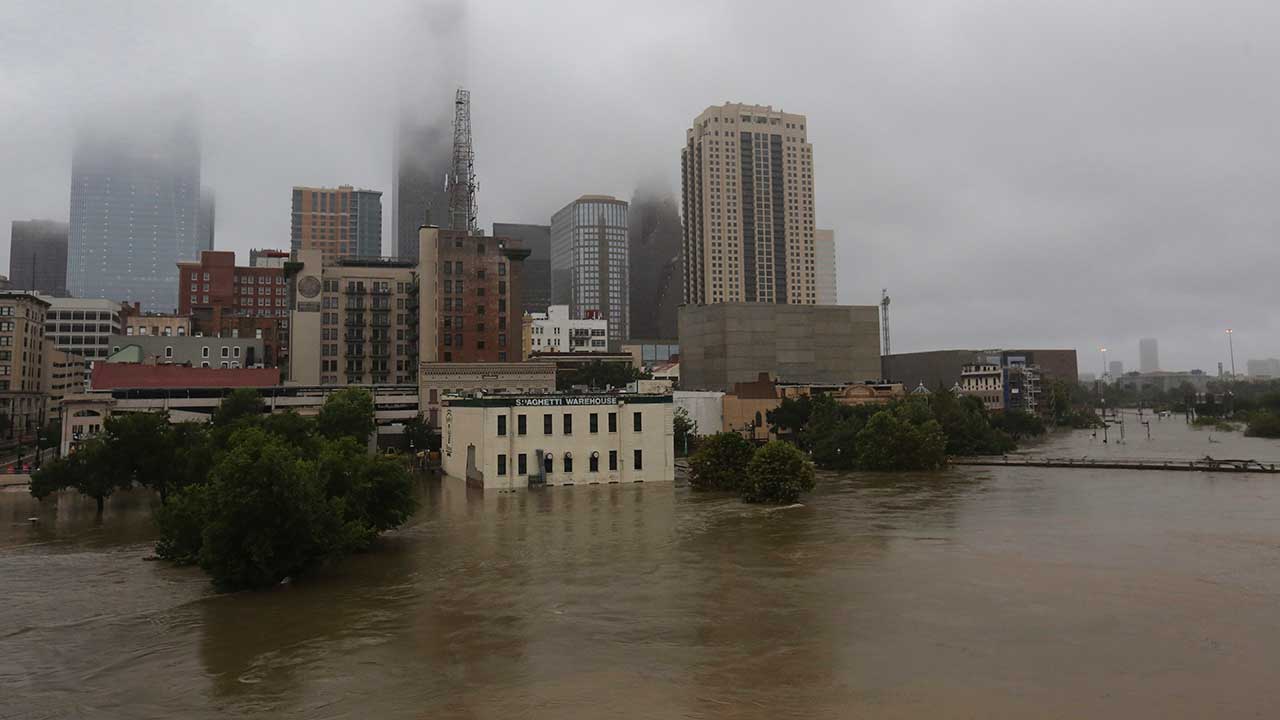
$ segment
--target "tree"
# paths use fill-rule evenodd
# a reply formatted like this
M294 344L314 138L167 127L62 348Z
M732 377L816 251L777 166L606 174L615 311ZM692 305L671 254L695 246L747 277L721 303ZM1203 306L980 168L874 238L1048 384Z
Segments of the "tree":
M1280 414L1268 411L1257 411L1250 416L1245 432L1246 437L1280 438Z
M787 397L782 400L778 407L767 412L767 422L781 435L797 436L809 422L815 402L808 396L801 396L797 398ZM828 396L822 394L821 398L825 400L832 406L836 403Z
M134 483L151 488L159 493L162 503L166 501L175 483L174 475L177 470L175 453L180 446L176 443L167 412L141 412L137 413L116 413L104 422L103 449L104 455L115 470L122 485L127 486Z
M732 432L722 432L702 439L698 450L689 458L690 470L690 485L696 490L738 490L745 480L747 465L751 460L754 452L752 444L740 435Z
M863 469L877 471L920 470L934 470L945 465L947 438L937 420L930 419L915 424L901 408L887 408L873 415L858 435L856 443L858 448L858 466Z
M61 442L61 423L57 420L48 420L40 432L40 449L47 449L60 446Z
M321 436L328 438L352 437L365 444L375 429L374 405L372 396L366 389L355 387L348 387L333 393L327 397L317 417L316 428Z
M1015 441L1027 437L1033 437L1043 435L1046 431L1043 421L1034 414L1018 410L1008 410L992 417L992 426L1007 434Z
M590 363L579 367L568 373L557 375L557 390L568 390L575 386L584 386L594 389L621 388L645 376L630 365L625 363L595 360Z
M328 496L339 500L343 524L343 539L340 544L347 549L364 549L383 531L399 526L409 519L417 505L412 493L412 481L403 462L386 456L369 455L363 445L350 436L324 443L317 459L317 473Z
M441 441L439 434L435 433L431 424L420 412L416 417L405 422L405 436L411 447L416 452L440 450Z
M784 504L795 503L802 492L811 491L815 485L815 474L813 468L800 450L786 441L774 440L756 450L747 467L746 480L741 490L742 499L747 502Z
M97 515L102 515L106 500L117 489L127 486L113 465L105 438L95 437L82 443L74 453L67 457L57 459L46 464L32 476L30 491L33 496L41 500L54 492L71 488L97 502Z
M690 441L697 433L697 423L690 418L686 409L682 407L676 407L673 412L673 440L676 454L680 456L687 455Z
M265 405L257 391L249 388L241 388L235 390L225 397L211 417L211 423L216 427L227 427L242 419L247 418L258 419L265 411Z

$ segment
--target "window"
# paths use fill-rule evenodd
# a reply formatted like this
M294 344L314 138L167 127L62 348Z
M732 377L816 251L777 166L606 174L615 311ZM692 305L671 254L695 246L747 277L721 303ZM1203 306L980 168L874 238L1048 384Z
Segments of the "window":
M598 433L598 413L590 413L589 418L589 432L595 434L593 433Z
M613 433L617 433L617 416L616 412L609 412L608 415L608 432Z
M506 436L507 432L507 417L500 415L497 419L497 436Z
M599 452L593 451L589 458L589 471L594 473L599 471Z
M633 452L633 465L635 470L642 470L642 451L639 449L635 449Z
M521 414L517 416L517 434L522 436L527 434L527 430L526 419L526 415Z
M203 346L201 352L201 357L206 359L210 357L210 348L207 346Z
M642 432L642 413L638 411L633 413L633 430L636 432Z
M553 416L550 414L544 414L544 423L543 421L544 429L544 435L551 435L553 432Z
M527 475L527 457L525 453L519 453L517 456L517 475Z
M230 357L230 350L229 346L222 346L221 351L221 357L226 358Z
M497 459L497 474L504 477L507 473L507 454L498 454Z
M564 413L563 418L563 433L566 435L572 435L572 421L573 417L571 413Z
M618 463L618 456L616 450L609 450L609 471L616 471Z
M573 470L572 456L570 452L566 452L563 459L563 468L565 473L571 473Z
M174 355L174 351L172 346L166 346L164 352L164 357L167 359L172 359Z
M549 474L553 472L553 455L550 453L546 453L544 460L544 473Z
M241 349L238 345L233 348L233 357L238 358L240 357L241 353Z

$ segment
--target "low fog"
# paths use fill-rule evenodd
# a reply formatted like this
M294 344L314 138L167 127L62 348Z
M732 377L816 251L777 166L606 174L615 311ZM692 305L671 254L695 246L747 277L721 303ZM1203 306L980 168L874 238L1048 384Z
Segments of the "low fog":
M384 251L392 253L393 147L399 113L448 114L459 83L471 89L481 222L548 222L552 212L584 192L630 197L640 183L679 193L679 155L688 123L707 106L733 100L806 113L816 160L817 224L837 231L840 302L873 305L890 288L894 351L983 346L1076 347L1082 372L1101 371L1099 347L1136 370L1138 337L1158 337L1163 368L1210 370L1228 360L1225 328L1234 327L1236 361L1280 355L1272 273L1280 263L1277 145L1280 5L1261 1L1055 2L842 1L745 6L737 2L225 2L7 2L0 7L0 218L6 236L12 219L67 219L72 150L77 128L136 123L185 103L197 119L203 143L202 183L217 192L217 244L247 260L249 247L288 247L291 186L349 184L383 191ZM0 242L0 268L8 268L8 241Z

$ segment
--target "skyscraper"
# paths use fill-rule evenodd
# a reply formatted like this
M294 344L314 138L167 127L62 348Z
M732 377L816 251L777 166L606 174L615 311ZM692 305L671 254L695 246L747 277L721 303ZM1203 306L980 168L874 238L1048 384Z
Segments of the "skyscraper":
M405 112L397 131L394 162L395 182L393 218L394 253L401 259L417 259L419 244L418 231L423 224L433 224L443 227L448 224L448 194L445 188L445 178L451 167L451 147L452 137L450 107L447 101L441 103L442 111L429 120L417 120Z
M628 203L606 195L583 195L554 214L551 224L551 257L552 303L570 305L570 318L579 319L598 317L608 320L611 349L616 349L629 335L629 288Z
M677 337L677 309L682 300L681 249L682 225L676 201L669 191L640 188L635 191L628 213L630 273L630 326L628 339L673 340Z
M1159 370L1158 351L1158 344L1156 338L1145 338L1139 340L1139 370L1143 373L1155 372Z
M1123 361L1110 361L1108 365L1108 373L1113 380L1121 378L1124 374Z
M550 226L544 225L505 223L494 223L492 227L493 236L510 238L518 242L521 247L530 251L528 258L523 260L522 299L522 312L539 313L546 313L550 304L551 286L550 242Z
M804 116L773 110L771 106L728 104L706 108L689 129L682 155L684 238L683 245L685 303L750 302L813 304L818 303L815 272L813 159Z
M816 229L814 239L815 283L817 298L816 303L822 305L832 305L837 304L837 280L835 242L834 231L829 229Z
M321 251L323 263L342 257L378 258L382 253L381 231L382 227L381 191L358 189L345 185L337 188L293 187L291 246L293 251L317 249Z
M215 216L216 204L213 190L205 187L201 193L197 230L199 251L214 250L215 222Z
M142 116L126 131L99 130L79 136L73 155L67 281L67 290L77 297L139 302L146 308L161 311L175 309L178 299L177 262L195 260L199 255L198 224L201 159L197 134L189 124L181 121L166 125Z
M67 253L69 227L67 223L43 220L12 222L9 279L13 290L33 290L44 294L61 297L66 295Z

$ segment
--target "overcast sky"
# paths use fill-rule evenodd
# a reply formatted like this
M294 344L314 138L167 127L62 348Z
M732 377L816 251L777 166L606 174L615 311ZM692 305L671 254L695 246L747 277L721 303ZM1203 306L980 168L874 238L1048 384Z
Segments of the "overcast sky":
M352 184L384 191L384 246L391 249L392 141L397 110L404 102L450 106L460 76L472 91L481 221L548 222L552 212L583 192L625 196L645 178L662 178L676 193L686 125L705 107L727 101L759 103L806 114L815 157L818 224L837 231L840 302L873 305L889 287L894 350L1011 346L1076 347L1083 372L1101 369L1100 345L1134 370L1139 336L1157 336L1166 370L1229 364L1225 327L1235 327L1237 369L1250 357L1279 356L1280 164L1280 2L1259 0L1007 0L745 3L738 1L478 0L460 10L438 1L63 2L4 0L0 4L0 220L68 217L71 142L76 124L123 112L145 114L157 98L189 95L199 102L204 142L203 181L218 194L217 243L246 260L249 247L288 247L290 186ZM0 267L8 268L8 243L0 241Z

